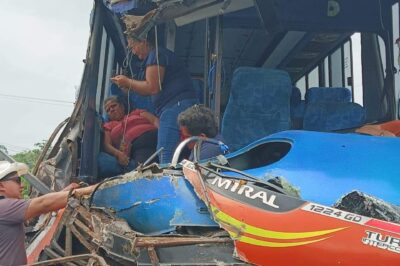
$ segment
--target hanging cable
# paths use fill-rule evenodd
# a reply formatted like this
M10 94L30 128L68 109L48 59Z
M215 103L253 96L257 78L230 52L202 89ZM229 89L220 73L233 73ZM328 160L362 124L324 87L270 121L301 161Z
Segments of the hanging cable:
M127 149L127 146L125 142L125 137L127 125L128 119L130 112L130 89L128 89L127 94L127 111L125 116L124 121L121 143L120 144L120 151L124 152L125 153Z
M158 46L158 40L157 25L155 27L155 43L156 55L157 65L158 73L159 89L161 92L162 88L161 84L160 69L159 59Z
M128 44L127 48L127 52L125 57L123 61L122 67L125 69L129 69L130 75L131 76L133 76L133 73L131 63L133 56L133 54Z
M131 110L130 109L130 92L131 88L129 87L127 91L127 106L126 115L124 119L123 129L121 142L120 145L120 151L125 152L126 152L127 146L125 142L125 137L128 119ZM131 63L133 56L133 54L131 49L128 43L127 48L127 52L122 65L124 69L129 69L131 78L133 76L133 72L131 67Z

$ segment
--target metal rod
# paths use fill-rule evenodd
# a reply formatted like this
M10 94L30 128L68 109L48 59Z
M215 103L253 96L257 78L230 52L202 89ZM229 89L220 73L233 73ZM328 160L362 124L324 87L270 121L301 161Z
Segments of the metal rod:
M187 245L200 244L221 243L227 243L233 241L229 238L221 238L191 237L186 238L178 237L152 237L149 239L138 237L137 243L136 243L135 247L138 248L151 246L154 247L163 247L174 246Z
M99 263L98 257L100 256L95 256L91 254L84 254L82 255L77 255L65 257L61 257L53 259L35 263L33 264L29 264L32 266L44 266L61 264L63 263L76 261L81 260L87 260L91 258L96 258L96 259ZM99 264L102 265L108 265L106 264Z
M222 16L218 16L216 19L216 34L215 45L216 65L215 92L214 107L214 111L217 119L217 123L220 128L221 121L220 114L221 111L220 108L221 91L222 81L222 52L223 54L222 47L223 36L222 23Z
M159 259L155 250L153 246L152 246L148 248L148 254L150 258L152 265L156 266L160 264Z
M77 237L80 243L86 248L90 251L92 251L94 248L83 236L72 224L71 226L71 230L75 237Z
M210 25L209 18L205 18L205 33L204 54L204 63L203 84L203 101L205 105L205 106L209 107L210 106L209 97L209 88L208 83L209 75L208 75L210 63L210 43L209 45L210 37Z
M71 256L72 254L72 235L70 225L66 225L65 240L65 256Z

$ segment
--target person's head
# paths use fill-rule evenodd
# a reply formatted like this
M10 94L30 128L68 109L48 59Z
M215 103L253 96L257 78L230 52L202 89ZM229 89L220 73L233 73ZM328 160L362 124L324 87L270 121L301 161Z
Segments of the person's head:
M180 128L181 140L183 140L192 136L199 136L203 137L214 138L218 133L218 127L216 118L212 110L202 105L195 105L190 107L183 112L178 115L178 124ZM194 144L189 146L189 148L193 148Z
M132 34L127 36L128 40L128 46L137 57L141 60L145 59L151 50L154 49L155 45L155 32L153 27L147 34L146 38L140 39L134 35Z
M21 176L28 173L28 166L23 163L11 163L7 161L0 161L0 195L9 198L13 198L20 199L23 187L21 180Z
M104 108L108 116L110 121L120 121L126 115L126 111L127 109L124 101L122 97L113 95L109 97L104 100Z

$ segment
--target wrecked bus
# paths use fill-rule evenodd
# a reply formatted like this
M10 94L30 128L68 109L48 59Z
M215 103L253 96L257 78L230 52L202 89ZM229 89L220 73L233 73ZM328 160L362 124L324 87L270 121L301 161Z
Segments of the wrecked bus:
M39 178L32 182L38 193L46 193L44 186L57 191L76 178L89 183L101 182L89 199L71 199L66 210L39 219L28 247L29 263L51 259L55 263L145 265L171 264L210 265L221 264L294 265L315 264L336 265L339 261L349 265L360 250L366 248L370 253L362 261L372 265L380 259L384 265L394 265L399 256L399 230L396 207L399 203L398 168L400 141L396 138L369 136L354 133L354 129L366 124L374 124L399 118L399 110L396 39L399 35L399 2L392 0L355 1L319 0L279 0L107 1L95 0L90 22L91 29L83 77L73 113L55 131L32 173ZM101 149L102 134L103 100L116 91L109 79L114 75L122 73L132 76L141 68L140 61L129 52L125 35L124 15L144 16L139 29L143 34L156 25L160 45L174 51L187 65L200 101L212 108L220 124L220 130L232 153L206 162L178 162L181 146L176 149L173 161L167 165L152 164L139 166L135 171L102 181L98 177L97 156ZM372 218L366 213L357 214L350 210L338 210L341 197L355 190L378 198L389 203L384 216ZM151 101L147 97L132 95L136 106L152 110ZM345 249L346 235L351 235L353 249ZM320 249L329 252L329 256L314 256ZM357 227L357 233L347 234L346 228ZM324 222L307 223L312 220Z

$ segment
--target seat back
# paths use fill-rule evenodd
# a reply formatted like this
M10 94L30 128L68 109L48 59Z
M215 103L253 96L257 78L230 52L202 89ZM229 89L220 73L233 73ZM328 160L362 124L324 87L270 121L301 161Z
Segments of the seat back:
M347 102L322 102L318 103L312 103L307 105L304 117L303 126L303 130L327 131L331 131L336 130L353 128L358 127L364 124L366 119L366 113L364 108L357 103Z
M301 93L299 88L294 86L292 88L292 92L290 100L290 107L291 125L291 129L300 129L302 128L305 109L305 100L301 100Z
M331 131L343 129L347 129L357 127L365 123L366 113L363 107L358 104L351 102L352 98L351 92L348 88L340 87L313 87L308 90L306 94L306 105L303 123L303 129L307 130L324 131Z
M222 134L231 151L237 150L254 141L267 135L280 131L290 129L291 124L290 119L290 99L292 88L290 77L286 71L249 67L239 67L233 74L229 99L222 121Z
M351 92L348 88L342 87L313 87L309 89L308 89L306 93L305 98L307 104L321 102L350 102L352 101L352 97Z

